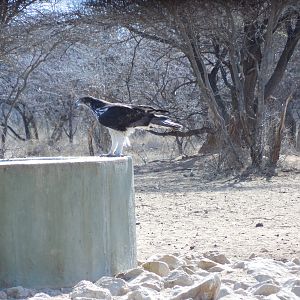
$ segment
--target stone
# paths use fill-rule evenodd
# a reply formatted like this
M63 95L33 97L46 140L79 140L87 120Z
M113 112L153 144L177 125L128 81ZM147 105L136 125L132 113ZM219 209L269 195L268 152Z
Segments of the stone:
M54 297L59 296L63 293L67 293L65 294L72 292L72 288L65 289L65 288L59 290L55 289L45 288L41 290L41 294L42 293L49 295L50 297Z
M259 282L264 282L270 280L272 280L272 277L270 275L264 274L256 274L258 275L254 275L254 278Z
M162 281L159 281L151 280L149 281L143 282L140 286L150 289L154 290L158 292L159 292L163 289L164 285Z
M170 270L173 270L181 266L183 266L187 264L185 260L178 257L174 255L164 254L166 255L154 255L148 258L147 261L148 262L159 261L163 262L167 264Z
M284 282L283 286L285 287L289 287L300 286L300 279L295 278L291 278L293 279L290 279Z
M233 285L237 283L237 281L233 279L229 278L223 278L222 281L222 283L230 285Z
M164 280L164 287L167 288L171 288L175 286L175 285L184 286L189 286L193 284L194 282L192 278L185 272L182 270L174 270L170 272L170 273Z
M221 285L219 293L217 299L219 299L228 295L232 295L233 293L232 289L231 289L225 285Z
M116 278L120 278L126 280L124 281L128 281L132 280L137 277L145 271L142 268L138 267L139 268L134 268L129 270L125 272L119 273L116 275Z
M95 282L95 285L99 287L108 289L110 292L112 296L121 296L125 294L129 291L129 288L125 280L124 280L120 278L116 278L104 276L99 279L99 280Z
M243 282L236 282L235 284L234 282L233 289L233 290L244 289L242 290L247 290L250 286L247 284Z
M204 270L207 270L219 264L217 264L217 263L209 259L205 258L204 258L199 261L198 262L198 267Z
M265 248L261 248L260 251L260 252L265 253L269 252L269 250Z
M266 283L261 285L252 293L255 295L259 295L268 296L272 294L274 294L280 291L280 287L277 285L269 283Z
M97 298L83 297L78 297L74 298L74 300L99 300ZM59 298L55 298L55 300L68 300L64 297L57 297ZM103 299L102 297L101 299Z
M142 267L146 270L150 272L152 272L158 275L163 277L168 275L170 272L170 270L167 263L159 261L153 261L151 262L147 262L142 265Z
M255 253L251 253L249 257L249 259L252 259L256 257L256 254Z
M257 258L247 262L246 265L245 269L247 273L254 277L260 275L266 275L270 277L272 281L271 284L275 283L276 285L280 285L284 284L287 280L295 277L292 270L284 263L280 261L276 261L272 259L266 259L257 257Z
M237 269L244 269L245 267L245 262L243 261L239 261L235 262L232 266L232 268Z
M216 274L210 274L212 275L206 277L203 281L196 283L192 286L191 287L183 288L183 291L176 295L176 296L170 299L174 300L190 299L189 298L196 300L216 300L220 289L221 283L220 277Z
M29 298L29 300L40 300L47 299L51 298L51 296L45 293L41 293L43 292L39 293L38 293L34 295L35 296Z
M112 296L109 290L98 286L89 281L83 280L78 283L78 284L74 286L73 290L70 294L70 298L72 299L79 300L78 298L96 298L106 300L111 300Z
M296 264L296 265L300 265L300 259L296 257L297 258L292 259L292 262Z
M245 289L240 288L236 290L235 289L235 294L244 295L242 296L247 296L248 295L247 291L243 290Z
M216 252L212 252L214 251L210 252L204 253L204 257L209 259L217 263L222 264L230 264L230 260L223 254Z
M289 268L291 273L297 274L296 273L300 272L300 265L295 265Z
M15 287L9 288L6 290L7 298L9 298L22 299L31 297L35 293L31 290L26 288L23 288L22 286L19 286Z
M197 271L196 274L197 275L203 277L205 277L209 275L210 273L207 271L201 269Z
M244 295L231 294L224 297L218 299L225 300L257 300L257 298L255 297Z
M158 275L154 273L147 271L142 272L140 275L129 282L128 285L130 289L131 290L135 290L139 288L140 286L144 286L145 288L149 288L156 291L159 291L163 289L163 282L162 278Z
M7 295L4 291L0 291L0 299L7 299Z
M277 299L284 300L299 300L299 297L292 292L290 291L285 290L281 290L275 295L279 298Z
M224 267L220 265L215 265L217 266L214 266L208 269L208 272L221 272L225 270L225 268Z
M158 293L153 290L151 292L149 289L142 287L140 287L135 290L130 292L126 295L126 299L131 300L153 300L158 299Z
M152 272L146 271L145 271L130 281L129 280L129 284L137 284L148 281L153 280L160 281L162 280L161 276L158 275Z
M292 290L291 290L294 294L300 298L300 286L296 286L292 287Z
M187 274L192 275L196 274L195 269L196 268L192 265L185 265L187 266L182 266L177 269L179 269L185 271Z

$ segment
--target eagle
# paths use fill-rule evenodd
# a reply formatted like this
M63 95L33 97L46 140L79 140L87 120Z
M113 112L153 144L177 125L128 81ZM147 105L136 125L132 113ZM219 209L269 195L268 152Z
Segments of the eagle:
M175 122L165 115L168 111L151 107L153 106L143 105L129 105L121 103L113 103L100 99L89 96L80 98L76 102L76 107L83 106L91 110L99 122L101 124L107 128L111 137L111 148L107 156L123 156L123 146L130 146L129 137L136 129L150 129L154 127L159 127L166 128L177 131L182 129L182 125Z

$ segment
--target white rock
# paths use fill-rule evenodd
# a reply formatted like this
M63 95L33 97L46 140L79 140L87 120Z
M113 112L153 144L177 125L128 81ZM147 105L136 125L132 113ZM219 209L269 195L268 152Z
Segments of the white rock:
M186 272L187 274L192 275L196 273L195 267L192 265L185 265L187 266L182 266L177 269L182 270Z
M295 265L289 268L291 273L296 274L299 272L300 272L300 265Z
M40 300L47 299L51 298L51 296L45 293L41 292L42 293L38 293L33 296L34 297L29 298L29 300Z
M146 271L145 271L137 277L132 280L128 283L130 290L135 290L139 288L141 286L152 289L156 291L159 291L163 289L163 282L162 278L158 275L154 273Z
M295 276L291 271L289 267L285 265L285 263L278 261L277 261L270 259L256 258L252 260L247 262L246 261L245 269L247 273L252 275L253 276L262 275L266 275L273 279L271 280L278 283L281 285L289 279L295 277Z
M295 295L293 292L285 290L282 290L278 292L277 295L280 300L299 300L299 296Z
M235 284L234 282L233 289L233 290L244 289L242 290L247 290L249 287L249 285L243 282L236 282Z
M233 285L236 283L237 283L237 281L233 279L229 278L224 278L223 280L222 278L222 283L226 284Z
M0 291L0 299L7 299L7 295L4 291Z
M225 267L221 265L218 265L214 266L208 269L208 272L221 272L225 270L227 268L223 268Z
M150 280L152 281L147 281L142 283L140 286L150 289L160 292L163 289L164 285L162 281L158 281Z
M170 273L164 280L164 284L165 288L171 288L175 286L175 285L184 286L189 286L193 284L194 282L192 278L185 272L182 270L174 270L170 272Z
M297 296L300 298L300 286L294 286L291 291Z
M59 296L63 293L68 293L72 292L72 288L61 288L60 290L47 288L45 288L40 292L48 295L51 297L54 297Z
M184 260L177 257L173 255L157 255L155 256L151 256L148 260L147 258L147 262L154 261L159 261L163 262L167 264L170 270L173 270L181 266L187 265L186 264L186 262Z
M297 265L300 265L300 259L296 257L297 258L295 258L291 261Z
M102 288L96 285L89 281L83 280L78 283L78 284L74 286L73 290L70 294L70 298L72 299L83 298L95 298L108 300L112 299L111 292L107 289Z
M221 298L221 300L257 300L257 298L255 297L243 295L231 294L229 295L228 295L224 297Z
M137 277L145 271L143 269L139 267L140 268L134 268L122 273L117 274L116 277L116 278L120 278L126 280L124 281L129 281Z
M245 267L245 262L243 261L239 261L235 262L232 266L232 268L237 269L244 269Z
M267 281L272 280L272 277L270 275L262 274L256 274L258 275L254 275L254 278L259 282L263 282Z
M9 298L22 299L31 297L35 293L31 290L26 288L23 288L22 286L19 286L15 287L9 288L6 290L7 298Z
M208 252L204 254L204 258L205 257L217 263L222 264L230 264L230 262L228 258L223 254L216 252Z
M219 264L217 264L217 263L209 259L205 258L201 259L198 263L198 267L204 270L207 270Z
M251 253L249 257L249 259L252 259L256 257L256 254L255 253Z
M209 275L210 273L207 271L201 269L197 271L196 274L197 275L203 277L205 277Z
M285 265L289 267L292 267L297 265L295 263L291 261L287 261L286 263L285 261Z
M216 274L210 274L212 275L206 277L203 281L197 283L192 286L187 288L183 288L183 291L171 299L174 300L190 299L189 298L196 300L216 300L220 289L221 282L220 277Z
M243 295L244 296L248 296L247 290L246 292L244 289L240 288L236 290L235 289L235 294Z
M255 295L259 295L268 296L272 294L275 294L280 291L280 287L277 285L269 283L266 283L261 285L252 293Z
M158 293L152 290L151 292L149 289L148 289L141 287L139 287L139 288L135 290L130 292L126 295L126 299L131 300L154 300L159 299L158 297Z
M146 271L142 272L141 274L128 282L131 284L137 284L148 281L153 280L161 281L162 280L161 276L158 275L152 272Z
M219 299L228 295L232 295L233 293L232 289L231 289L225 285L221 285L219 293L217 299Z
M296 278L291 278L293 279L290 279L284 282L283 286L285 287L289 287L300 286L300 279Z
M98 298L94 298L84 297L77 297L73 299L76 300L98 300ZM55 300L57 299L58 300L67 300L68 298L67 299L63 297L58 297L60 298L55 298ZM102 299L101 297L100 299Z
M142 267L146 270L150 272L152 272L158 275L163 277L168 275L170 272L170 270L167 263L159 261L153 261L151 262L147 262L142 265Z
M99 287L108 289L110 292L112 296L121 296L125 294L129 291L128 285L127 285L126 281L120 278L116 278L104 276L99 279L99 280L95 282L95 285Z

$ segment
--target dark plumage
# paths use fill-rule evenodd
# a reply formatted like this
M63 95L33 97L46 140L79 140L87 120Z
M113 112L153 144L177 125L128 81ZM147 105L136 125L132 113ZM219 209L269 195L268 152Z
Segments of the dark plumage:
M107 127L110 133L112 141L112 146L109 155L119 156L122 155L123 147L130 144L128 137L133 133L136 128L148 129L154 127L160 127L169 128L173 130L180 130L183 126L173 121L161 113L167 113L167 110L156 109L150 106L142 105L128 105L117 103L112 103L91 97L84 97L75 102L77 106L81 105L91 109L98 120L103 126Z

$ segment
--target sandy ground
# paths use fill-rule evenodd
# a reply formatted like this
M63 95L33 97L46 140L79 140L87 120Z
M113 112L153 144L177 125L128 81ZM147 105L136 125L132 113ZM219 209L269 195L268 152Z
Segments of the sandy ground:
M187 254L196 252L201 253L212 250L221 252L230 258L246 259L252 252L259 256L285 260L300 256L300 156L290 156L284 163L277 176L270 179L254 177L243 180L236 178L226 178L215 171L213 175L211 162L203 158L199 159L192 158L170 162L158 161L142 166L135 167L138 259L142 260L156 253L172 253Z

